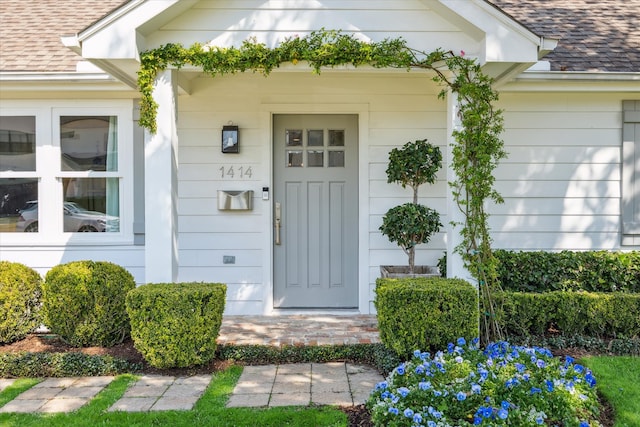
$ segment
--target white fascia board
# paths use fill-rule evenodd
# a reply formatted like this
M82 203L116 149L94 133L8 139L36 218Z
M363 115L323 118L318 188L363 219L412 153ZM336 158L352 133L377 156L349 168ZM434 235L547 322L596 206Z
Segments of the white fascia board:
M557 72L552 71L546 72L529 71L521 74L511 82L504 85L500 88L501 91L510 92L550 91L585 92L625 92L640 93L640 73L606 72Z
M19 91L56 91L63 90L67 92L86 91L131 91L130 87L118 81L111 76L105 73L44 73L22 72L0 72L0 92Z
M539 53L545 44L544 39L533 33L522 25L483 0L435 0L463 18L475 27L479 28L485 35L484 39L485 47L485 58L481 58L481 62L511 62L534 63L539 59ZM546 49L553 46L553 40L546 42Z

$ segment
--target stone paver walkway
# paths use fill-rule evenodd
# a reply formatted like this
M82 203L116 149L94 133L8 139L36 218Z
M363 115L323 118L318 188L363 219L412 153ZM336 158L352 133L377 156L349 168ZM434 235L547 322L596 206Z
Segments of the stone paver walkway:
M317 314L315 315L248 316L224 316L217 342L221 344L282 346L286 345L307 346L380 343L376 315L351 315Z
M2 407L0 412L37 413L70 412L78 409L88 402L115 378L110 376L102 377L60 378L48 378L22 393Z
M12 385L15 381L15 379L1 379L0 377L0 392L4 390L6 388Z
M177 378L165 376L143 376L127 390L124 394L108 411L140 412L147 411L178 410L190 410L205 391L211 379L211 375L197 375L199 376Z
M250 407L305 406L311 404L350 406L360 404L365 402L376 383L383 380L382 376L373 368L341 362L315 364L311 363L256 366L246 366L228 402L226 407Z

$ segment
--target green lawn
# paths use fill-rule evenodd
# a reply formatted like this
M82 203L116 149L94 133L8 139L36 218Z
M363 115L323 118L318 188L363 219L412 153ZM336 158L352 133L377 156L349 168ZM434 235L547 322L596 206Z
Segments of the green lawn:
M598 390L613 405L615 416L615 427L640 427L640 357L606 357L588 357L583 359L583 363L591 369L596 377Z
M136 379L133 375L119 375L113 382L86 406L74 413L68 414L37 415L29 414L0 414L0 424L4 427L27 427L36 426L59 427L81 427L97 425L116 426L170 426L174 427L213 426L219 427L230 426L271 426L275 427L288 426L310 427L315 426L347 426L347 418L341 411L327 407L310 408L304 407L276 408L269 409L225 408L225 403L240 375L243 368L236 366L223 372L216 374L206 392L192 411L177 411L134 413L109 413L105 411L125 392L128 385ZM20 380L15 384L0 393L0 404L4 404L20 392L32 386L37 381L31 380Z

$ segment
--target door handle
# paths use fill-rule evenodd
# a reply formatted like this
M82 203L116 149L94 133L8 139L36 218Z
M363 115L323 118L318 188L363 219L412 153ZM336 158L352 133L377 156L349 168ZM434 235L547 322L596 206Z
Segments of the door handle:
M275 204L275 245L281 245L280 233L281 225L281 204L277 202Z

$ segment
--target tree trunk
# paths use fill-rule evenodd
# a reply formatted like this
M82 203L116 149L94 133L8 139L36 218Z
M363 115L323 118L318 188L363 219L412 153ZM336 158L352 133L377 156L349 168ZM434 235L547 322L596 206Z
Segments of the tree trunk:
M414 274L415 266L415 247L411 247L413 248L408 249L409 267L409 272L410 274Z

